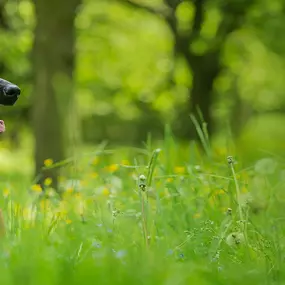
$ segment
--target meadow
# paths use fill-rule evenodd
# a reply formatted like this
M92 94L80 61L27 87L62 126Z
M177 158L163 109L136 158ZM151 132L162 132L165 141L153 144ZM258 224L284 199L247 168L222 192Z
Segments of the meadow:
M285 129L285 86L284 82L285 56L285 1L275 0L200 0L63 0L57 1L7 0L0 2L0 76L21 87L21 95L14 106L2 106L0 119L5 121L6 131L0 134L0 285L75 285L79 284L216 285L285 285L284 247L285 163L284 151ZM0 86L0 93L8 95L8 89Z
M193 143L181 146L167 130L164 141L152 142L150 137L142 148L118 148L112 149L103 143L95 148L86 150L64 162L66 173L61 176L61 197L50 187L51 181L46 178L44 190L37 184L30 184L25 172L4 177L1 183L2 193L0 201L1 208L0 225L1 245L0 258L0 283L5 285L16 284L169 284L275 284L284 284L284 184L285 180L284 159L272 154L253 162L242 161L232 148L210 148L206 139L202 139L204 150ZM50 159L46 159L44 167L59 167ZM18 162L24 168L25 162Z

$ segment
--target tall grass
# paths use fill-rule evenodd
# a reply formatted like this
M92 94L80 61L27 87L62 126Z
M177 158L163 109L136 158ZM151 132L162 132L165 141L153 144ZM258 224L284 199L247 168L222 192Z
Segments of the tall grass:
M23 182L22 189L4 188L0 203L3 212L0 216L0 269L0 284L49 284L222 284L281 284L285 283L284 272L284 176L284 159L266 158L247 168L242 168L242 163L235 160L235 153L220 156L212 149L202 131L206 151L212 155L209 160L191 144L187 147L181 147L174 139L169 128L165 128L165 141L157 145L149 139L145 149L108 150L106 145L89 155L76 160L78 172L71 177L61 177L61 184L64 191L63 199L59 199L47 181L45 189L33 184L28 190ZM234 157L227 160L230 155Z

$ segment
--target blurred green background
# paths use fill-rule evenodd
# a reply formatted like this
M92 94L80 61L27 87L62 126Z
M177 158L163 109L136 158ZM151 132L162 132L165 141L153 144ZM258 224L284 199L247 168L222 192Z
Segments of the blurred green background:
M21 98L13 108L1 106L1 119L5 120L7 131L1 137L0 172L11 176L11 170L30 176L40 173L45 159L61 161L83 149L87 149L103 141L115 146L141 146L150 134L153 140L163 139L165 125L169 125L177 139L186 144L198 136L189 115L193 112L198 118L201 113L207 124L209 135L217 151L224 152L232 141L244 157L250 159L268 152L280 153L284 152L285 124L285 78L284 74L285 60L285 2L278 0L210 0L60 0L2 0L0 4L0 73L2 77L20 86L22 90ZM42 176L53 176L56 184L56 173L52 171Z

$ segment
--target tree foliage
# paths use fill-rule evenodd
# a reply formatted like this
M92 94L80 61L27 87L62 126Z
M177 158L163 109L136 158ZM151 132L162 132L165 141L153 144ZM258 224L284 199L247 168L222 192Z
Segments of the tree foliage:
M215 76L211 88L211 109L212 119L215 123L216 130L223 131L230 116L237 127L242 125L253 115L265 112L284 112L284 82L282 74L284 67L284 49L283 30L284 3L280 1L259 0L253 1L150 1L120 0L97 1L85 0L76 18L76 62L75 79L76 97L84 138L99 141L105 138L120 138L123 142L127 136L125 130L136 132L134 140L141 140L147 132L153 130L158 133L165 123L171 123L179 129L187 128L191 123L188 117L190 106L189 100L195 81L195 59L198 59L197 69L203 70L201 86L205 85L205 73L211 71ZM11 117L11 122L17 117L16 112L21 113L22 108L30 106L32 64L30 58L32 43L34 38L33 29L35 25L34 6L31 1L7 1L2 6L0 35L2 47L0 54L1 66L4 66L3 75L22 86L25 94L17 106L12 110L3 109L4 116ZM57 46L54 42L53 50L57 51ZM140 131L135 131L139 125ZM187 43L181 46L182 41Z

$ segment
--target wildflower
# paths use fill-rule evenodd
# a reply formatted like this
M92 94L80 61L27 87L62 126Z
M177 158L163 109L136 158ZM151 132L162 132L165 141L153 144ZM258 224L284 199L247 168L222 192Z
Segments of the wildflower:
M53 160L51 158L47 158L49 159L44 160L44 165L47 167L49 167L53 165Z
M40 184L34 184L34 186L33 184L31 188L32 190L32 191L40 193L42 192L42 188Z
M139 179L138 184L139 188L143 191L145 191L146 185L146 179L145 175L140 175L138 181Z
M44 185L46 186L50 186L52 183L52 178L49 177L44 180Z
M106 167L107 171L112 173L113 172L117 171L119 167L118 166L117 164L112 164Z
M71 194L74 192L74 188L72 187L70 187L66 189L66 193Z
M166 181L169 183L173 182L175 180L171 177L168 177Z
M226 239L226 243L230 246L237 246L244 243L245 240L244 235L243 233L239 232L233 232L228 235Z
M185 174L185 167L177 166L174 168L174 172L177 174Z
M227 159L228 164L231 165L234 163L234 160L232 156L228 156Z
M5 198L9 196L10 194L10 190L6 188L3 190L3 195Z
M110 193L109 189L105 187L104 189L103 187L102 194L105 196L109 196L110 194Z

